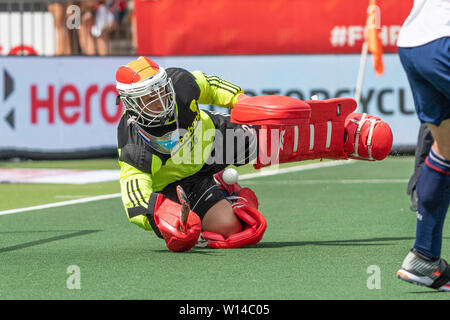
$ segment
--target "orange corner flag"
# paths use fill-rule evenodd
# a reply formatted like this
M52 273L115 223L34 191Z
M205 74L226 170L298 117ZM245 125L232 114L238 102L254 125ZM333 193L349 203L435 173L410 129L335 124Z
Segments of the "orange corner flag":
M376 0L370 0L368 9L367 10L367 16L365 38L368 44L368 51L372 54L372 58L373 66L377 75L381 75L384 71L383 60L383 49L381 40L379 34L381 28L380 19L380 8L376 4Z

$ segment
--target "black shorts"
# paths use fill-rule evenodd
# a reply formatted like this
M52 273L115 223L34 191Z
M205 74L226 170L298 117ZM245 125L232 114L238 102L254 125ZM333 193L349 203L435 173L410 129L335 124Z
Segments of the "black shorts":
M191 208L202 220L209 209L221 200L225 199L225 195L218 187L213 177L213 175L231 165L239 166L247 164L256 158L258 148L257 143L257 128L249 126L232 123L230 120L230 115L205 111L211 118L215 126L222 134L217 134L215 139L210 158L203 166L200 171L191 176L175 182L165 187L160 193L172 200L178 202L176 189L177 185L181 185L187 196ZM227 131L231 130L235 132L234 136L227 135ZM234 138L234 142L229 140Z
M226 198L217 185L212 175L206 175L196 174L192 176L170 184L160 191L164 196L176 202L179 202L176 190L176 188L179 184L185 192L188 199L191 210L195 212L200 218L202 220L210 208L220 201Z

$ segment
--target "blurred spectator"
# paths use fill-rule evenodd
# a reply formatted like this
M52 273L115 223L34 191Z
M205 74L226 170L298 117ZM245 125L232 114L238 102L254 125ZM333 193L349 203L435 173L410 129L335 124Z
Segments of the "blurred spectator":
M119 23L119 26L122 22L127 13L128 7L127 9L128 3L128 1L126 0L114 0L112 6L112 10L115 14L116 20L118 25ZM131 3L134 1L130 1Z
M90 31L94 23L95 17L95 5L96 5L95 1L88 1L80 3L81 15L80 20L79 37L80 47L83 54L90 55L95 55L95 42L93 37Z
M132 46L128 48L127 54L135 54L137 45L135 28L136 28L135 20L133 15L134 7L134 0L114 0L112 4L112 11L114 14L116 23L115 27L117 32L115 34L116 38L123 39L131 40L130 44Z
M71 5L71 2L66 0L50 0L48 6L48 11L53 15L56 32L56 38L55 55L59 56L62 55L72 55L71 44L71 40L69 31L66 27L65 20L66 22L66 10L69 5Z
M130 13L129 18L129 22L131 26L131 33L133 50L133 54L136 52L137 48L137 42L138 44L137 37L137 24L135 16L134 5L134 1L129 1L128 4L128 9Z
M114 13L116 24L116 31L115 36L120 39L124 39L131 40L131 48L128 48L127 54L134 54L136 50L137 45L135 29L136 25L133 13L134 9L134 0L113 0L111 7L113 8L110 10Z
M89 1L91 0L81 2L81 20L79 32L79 39L82 52L87 55L100 55L102 56L111 54L110 35L111 31L113 30L115 25L114 19L114 15L111 11L108 1Z

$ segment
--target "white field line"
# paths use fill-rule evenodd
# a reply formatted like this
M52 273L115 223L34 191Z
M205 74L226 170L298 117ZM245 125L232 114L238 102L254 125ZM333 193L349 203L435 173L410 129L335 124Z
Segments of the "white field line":
M294 172L302 171L320 168L330 167L348 164L355 163L357 160L335 160L337 161L332 161L316 163L304 165L295 166L286 168L268 169L262 169L258 172L248 174L244 174L239 176L239 181L244 180L275 175Z
M325 179L321 180L294 180L288 181L282 180L260 181L259 182L255 181L250 181L246 183L251 185L258 184L283 185L299 185L306 184L304 185L321 184L377 184L384 183L406 183L410 180L406 179L333 179Z
M84 198L88 196L86 195L56 195L55 198L60 199L69 198L73 199L80 198Z
M286 173L315 169L335 166L354 163L356 160L339 160L337 161L333 161L317 163L305 165L301 165L287 168L267 169L263 169L256 173L244 174L239 177L239 181L243 180L247 180L255 178L276 175ZM46 204L22 208L0 211L0 216L4 215L50 208L51 208L96 201L120 197L121 195L119 192L114 194L110 194L90 197L79 199Z
M89 197L80 199L65 201L34 206L22 208L0 211L0 215L4 215L22 212L44 209L57 207L70 205L90 202L95 201L108 199L120 197L121 193L114 193L116 194L111 194Z

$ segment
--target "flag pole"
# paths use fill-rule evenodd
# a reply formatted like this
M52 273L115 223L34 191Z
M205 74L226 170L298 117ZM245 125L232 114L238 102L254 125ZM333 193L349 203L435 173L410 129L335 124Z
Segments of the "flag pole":
M361 95L362 86L363 84L365 67L368 53L368 42L365 40L363 43L361 54L360 64L359 68L357 81L355 93L355 99L358 107L360 101Z

